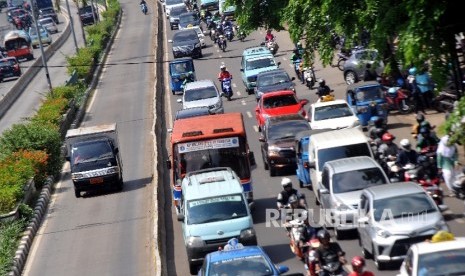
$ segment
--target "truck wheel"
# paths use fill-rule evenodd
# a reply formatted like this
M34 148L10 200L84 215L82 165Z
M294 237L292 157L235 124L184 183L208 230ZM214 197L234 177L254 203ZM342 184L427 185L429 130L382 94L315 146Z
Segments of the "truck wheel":
M75 196L76 198L80 198L81 196L81 191L77 189L75 189L74 192L75 192Z
M123 189L124 184L123 179L121 179L116 183L116 187L117 191L122 191Z

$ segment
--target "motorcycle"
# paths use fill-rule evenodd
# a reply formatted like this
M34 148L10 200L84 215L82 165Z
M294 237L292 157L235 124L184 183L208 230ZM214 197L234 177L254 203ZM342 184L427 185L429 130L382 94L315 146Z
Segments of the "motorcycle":
M434 98L432 102L432 106L439 112L452 112L456 103L459 99L458 93L454 90L449 90L451 91L442 91Z
M224 28L224 34L228 40L229 41L231 42L233 40L234 34L232 27L228 26Z
M273 39L271 39L265 42L265 46L269 49L272 54L275 55L277 52L279 48L279 46L275 40Z
M308 67L304 68L303 74L303 78L305 81L306 86L310 89L313 89L316 82L316 78L315 73L312 66Z
M245 32L241 30L239 26L237 26L237 31L239 40L242 42L244 42L244 40L246 36Z
M426 157L417 165L410 165L405 167L405 171L404 176L405 181L411 181L416 182L425 189L425 190L432 198L438 206L443 205L443 197L444 197L442 188L439 187L440 183L440 176L434 163L436 161Z
M292 61L294 66L293 65L294 69L294 70L298 78L298 79L302 81L302 76L300 72L300 64L302 61L303 60L299 58L297 59L296 59Z
M231 78L226 78L222 80L221 81L222 89L224 96L229 100L227 101L231 101L231 97L233 96L233 91L231 87Z
M400 88L401 87L393 87L386 91L384 92L385 96L386 102L388 105L389 110L397 110L402 114L407 114L413 111L414 107L414 102L408 90Z
M142 13L144 13L144 15L146 15L148 10L147 7L147 5L146 4L142 4L140 5Z
M334 261L322 266L321 268L325 273L326 271L326 275L333 276L342 276L347 275L343 268L342 263L339 261Z
M218 46L224 53L226 50L227 44L227 40L224 35L219 35L218 41L217 44L218 42Z

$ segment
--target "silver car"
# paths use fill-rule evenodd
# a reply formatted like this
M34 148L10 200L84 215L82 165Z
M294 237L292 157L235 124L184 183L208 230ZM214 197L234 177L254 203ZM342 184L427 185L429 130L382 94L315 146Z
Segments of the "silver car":
M183 99L178 99L178 102L183 104L182 108L184 109L196 107L203 107L207 106L209 109L211 114L217 114L224 113L223 103L222 100L222 96L213 81L209 80L201 80L188 83L185 86L183 95Z
M322 173L322 182L320 183L317 191L321 205L321 209L325 210L331 214L325 216L326 220L325 222L326 226L333 227L337 238L342 238L343 230L349 230L356 229L356 223L353 222L358 213L358 205L363 189L389 183L388 178L381 167L373 158L366 156L358 156L330 161L325 163Z
M44 28L48 30L48 32L53 34L58 32L58 28L53 18L49 17L45 17L38 20L39 25L43 26Z
M367 68L367 64L370 64L379 76L384 71L384 63L378 59L378 51L373 49L360 49L358 50L353 50L349 59L345 61L343 68L343 74L345 82L349 85L357 82L364 79L364 75Z
M432 199L419 184L412 182L400 182L387 185L382 185L365 189L360 198L359 207L358 230L360 242L364 256L368 258L372 257L379 270L383 269L390 263L396 261L402 261L405 257L410 245L429 239L438 231L443 230L448 231L449 229L438 207Z

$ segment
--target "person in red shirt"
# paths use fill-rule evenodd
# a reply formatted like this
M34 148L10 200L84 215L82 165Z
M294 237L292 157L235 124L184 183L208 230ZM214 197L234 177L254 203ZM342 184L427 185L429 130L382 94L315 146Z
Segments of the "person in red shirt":
M351 263L353 271L347 276L374 276L374 273L373 273L369 271L364 271L365 264L365 260L363 257L359 256L355 256L352 260Z
M271 40L274 40L275 37L274 36L271 32L271 29L268 29L265 37L265 41L267 42Z
M225 65L221 65L220 68L221 71L220 72L218 78L219 81L221 81L227 78L231 78L232 80L232 75L227 71Z

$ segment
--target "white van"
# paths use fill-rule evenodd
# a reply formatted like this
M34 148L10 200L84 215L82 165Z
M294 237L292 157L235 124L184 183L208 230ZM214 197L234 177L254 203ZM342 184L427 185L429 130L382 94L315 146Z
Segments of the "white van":
M234 15L236 8L235 6L226 6L226 0L219 0L219 11L220 15L223 15L227 17L234 17Z
M343 129L325 132L312 135L309 145L309 170L313 191L317 191L321 181L321 172L326 162L344 158L359 156L365 156L374 157L370 147L368 139L360 129L356 128L351 128L349 129Z

